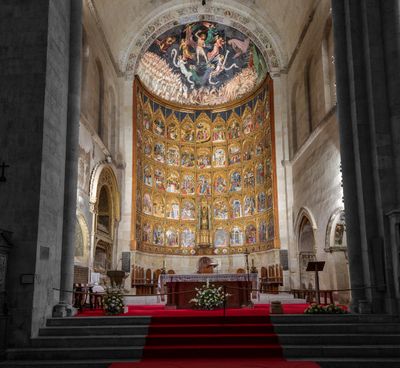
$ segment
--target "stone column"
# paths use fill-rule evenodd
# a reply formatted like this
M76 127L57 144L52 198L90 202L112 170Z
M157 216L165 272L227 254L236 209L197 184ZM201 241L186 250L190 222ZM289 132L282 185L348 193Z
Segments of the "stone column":
M81 78L81 56L82 34L82 0L71 0L70 19L70 47L69 70L68 108L67 119L66 154L65 177L64 208L63 237L62 242L61 275L60 284L60 303L54 307L53 315L58 316L72 315L75 311L71 308L74 270L75 235L78 164L80 104Z
M342 167L343 184L343 188L345 208L346 232L348 248L349 264L350 275L352 291L352 301L351 310L358 311L358 302L365 299L364 282L364 273L363 264L360 260L362 255L360 230L360 222L358 214L358 199L354 151L353 134L350 124L351 120L349 78L347 66L348 62L346 28L346 18L344 5L343 1L333 0L332 5L334 31L335 58L338 110L338 118L340 130L340 147Z
M398 16L390 19L384 10L390 8L394 11L399 5L395 0L372 0L358 1L332 0L335 47L338 105L341 145L345 207L348 243L348 249L352 294L352 309L357 312L394 313L394 286L396 282L394 278L392 254L392 241L389 218L385 215L398 206L399 190L398 173L399 151L396 145L400 137L398 124L390 124L394 112L390 105L388 94L391 90L392 81L387 80L388 75L396 76L395 68L389 68L392 62L391 53L386 51L382 40L388 37L393 42L398 42L399 34L388 36L387 30L398 29Z

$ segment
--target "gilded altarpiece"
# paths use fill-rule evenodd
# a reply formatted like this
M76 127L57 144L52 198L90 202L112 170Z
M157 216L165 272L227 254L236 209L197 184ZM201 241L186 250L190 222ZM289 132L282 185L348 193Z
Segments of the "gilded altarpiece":
M268 76L264 83L254 93L239 101L210 109L172 104L153 95L136 79L134 85L134 148L133 213L132 240L133 248L151 253L185 255L212 254L235 254L247 251L255 252L279 248L275 165L272 81Z

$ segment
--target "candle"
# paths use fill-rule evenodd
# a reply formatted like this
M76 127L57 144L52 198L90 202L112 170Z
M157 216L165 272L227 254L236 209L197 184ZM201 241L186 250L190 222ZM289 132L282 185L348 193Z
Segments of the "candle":
M163 260L163 268L166 268L166 262L167 261Z

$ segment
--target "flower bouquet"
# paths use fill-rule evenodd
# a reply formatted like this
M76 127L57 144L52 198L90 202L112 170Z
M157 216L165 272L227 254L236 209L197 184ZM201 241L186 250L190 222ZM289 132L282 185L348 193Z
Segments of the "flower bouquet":
M104 297L103 304L103 308L106 314L109 315L113 315L120 314L124 313L124 305L123 296L121 290L117 288L110 288L106 290L106 294Z
M191 299L189 303L194 303L195 307L199 309L208 310L213 310L217 308L221 308L223 305L226 298L231 295L223 292L223 286L217 287L214 285L209 285L208 280L207 283L200 288L196 288L197 292L195 298Z
M343 314L348 313L347 310L340 306L338 306L333 304L325 305L325 306L320 304L314 303L311 304L311 305L304 310L304 314Z

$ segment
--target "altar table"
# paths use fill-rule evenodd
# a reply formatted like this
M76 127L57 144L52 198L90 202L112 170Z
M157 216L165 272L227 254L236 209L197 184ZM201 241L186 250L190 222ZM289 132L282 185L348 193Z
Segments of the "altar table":
M192 275L160 275L161 293L167 293L167 306L174 307L181 309L193 308L194 303L189 303L191 299L195 298L197 292L194 288L199 288L208 281L210 285L214 285L217 287L222 286L226 288L226 292L231 295L226 300L226 308L239 308L243 306L247 306L251 301L251 292L254 281L257 282L257 274L252 274L248 275L244 274L196 274Z

